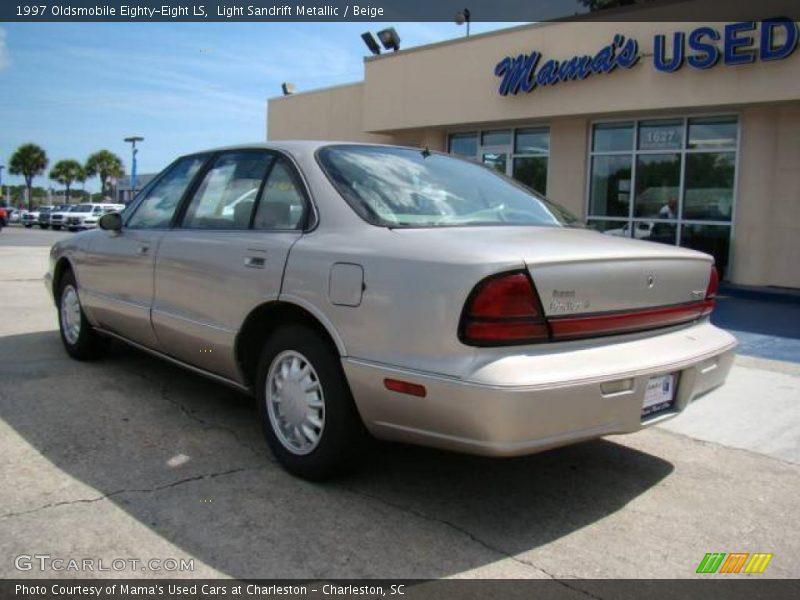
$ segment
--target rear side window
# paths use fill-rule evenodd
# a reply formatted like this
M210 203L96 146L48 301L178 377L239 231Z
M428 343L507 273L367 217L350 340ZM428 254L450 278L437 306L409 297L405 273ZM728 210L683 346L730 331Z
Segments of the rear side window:
M248 229L253 211L262 182L274 159L272 155L265 152L230 152L219 156L198 187L187 209L181 227L195 229Z
M281 158L277 160L269 175L260 201L258 205L253 225L255 229L268 230L292 230L301 229L305 221L306 201L299 184L285 159Z
M131 228L157 229L169 227L176 209L188 186L205 161L207 156L191 156L179 160L170 167L167 171L147 193L126 225Z

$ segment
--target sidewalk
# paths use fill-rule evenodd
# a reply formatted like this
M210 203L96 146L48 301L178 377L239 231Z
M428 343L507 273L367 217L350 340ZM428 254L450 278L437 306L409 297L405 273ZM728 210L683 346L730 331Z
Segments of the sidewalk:
M789 290L777 290L731 287L722 287L712 319L716 325L732 332L739 341L738 354L768 359L800 363L800 293Z

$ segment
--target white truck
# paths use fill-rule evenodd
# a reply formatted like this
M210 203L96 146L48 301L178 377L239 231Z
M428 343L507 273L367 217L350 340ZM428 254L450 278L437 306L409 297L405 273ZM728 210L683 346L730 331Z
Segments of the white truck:
M97 222L101 216L109 212L122 211L126 206L122 204L100 203L83 203L74 206L70 212L65 215L66 218L65 225L70 231L77 231L83 229L89 229L97 227Z

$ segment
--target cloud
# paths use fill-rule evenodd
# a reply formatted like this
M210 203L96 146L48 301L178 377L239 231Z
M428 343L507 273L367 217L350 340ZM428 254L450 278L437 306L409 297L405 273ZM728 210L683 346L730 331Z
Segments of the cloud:
M10 66L11 62L6 41L7 34L6 29L0 28L0 71Z

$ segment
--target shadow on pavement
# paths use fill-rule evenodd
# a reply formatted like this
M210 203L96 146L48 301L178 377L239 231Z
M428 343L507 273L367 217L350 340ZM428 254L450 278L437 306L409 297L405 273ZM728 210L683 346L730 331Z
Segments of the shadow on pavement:
M66 359L56 331L0 337L0 418L59 471L38 460L8 474L10 504L2 513L31 514L38 526L60 520L62 529L82 538L79 547L89 554L116 533L103 502L85 503L86 489L72 490L63 481L63 473L91 487L144 526L132 528L146 540L153 538L147 529L201 562L234 577L444 577L482 566L556 540L614 513L672 473L670 462L603 439L516 460L485 459L392 444L375 444L360 471L333 483L315 485L290 477L274 463L261 437L252 400L118 343L107 360L97 363L79 363ZM82 494L53 509L41 507L66 500L52 492L61 485L61 495ZM14 457L22 445L10 437L2 442ZM4 536L29 536L20 520L21 530L5 530ZM146 559L148 547L135 546Z

